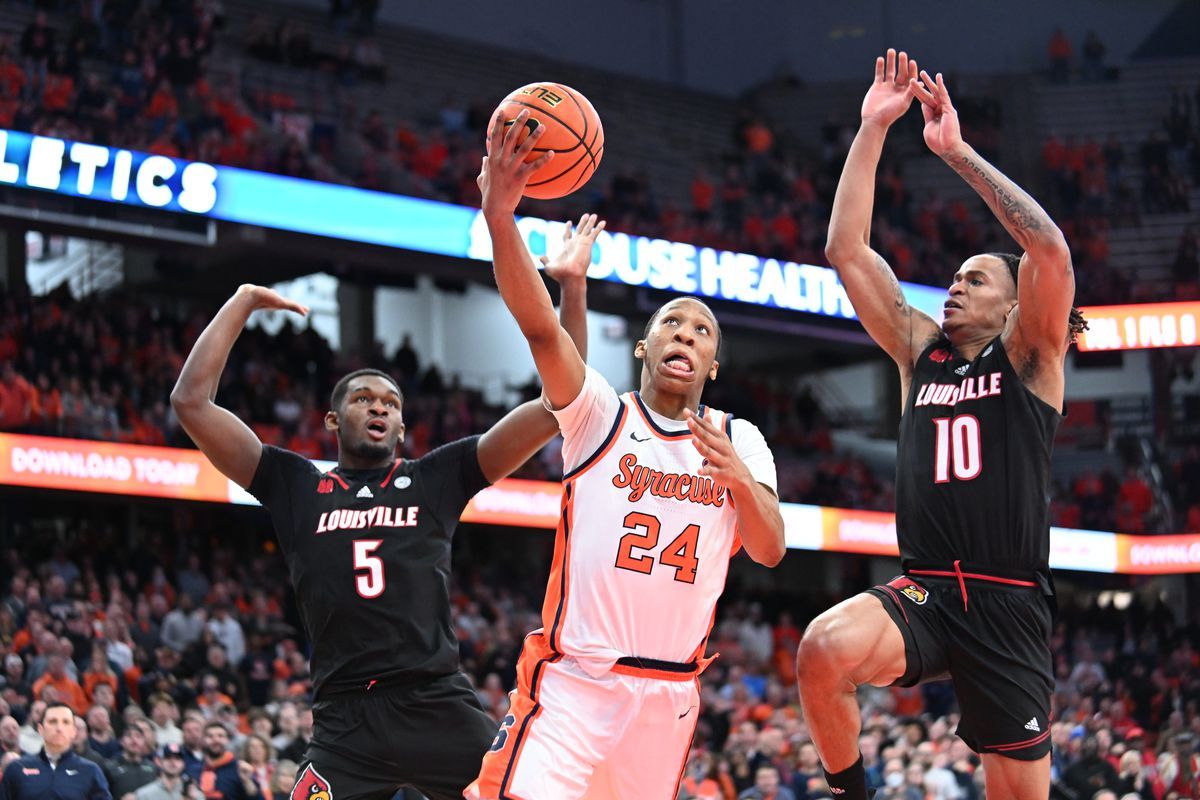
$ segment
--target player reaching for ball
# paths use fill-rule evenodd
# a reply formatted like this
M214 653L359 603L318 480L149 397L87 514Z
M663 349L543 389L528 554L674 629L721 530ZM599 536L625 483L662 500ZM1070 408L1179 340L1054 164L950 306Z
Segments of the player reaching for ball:
M243 285L199 336L170 398L184 429L221 472L256 496L271 513L312 650L314 731L291 800L390 800L403 785L412 785L434 800L462 797L495 733L495 721L484 712L466 676L461 673L449 602L451 539L461 513L473 494L519 467L557 433L555 419L535 401L516 408L485 433L447 444L414 461L396 458L405 431L400 388L388 374L372 369L353 371L336 383L325 422L338 440L338 466L324 474L298 454L261 443L250 427L214 402L222 369L242 328L255 309L277 309L306 314L305 308L264 287ZM582 348L586 343L585 286L594 234L568 230L566 248L547 268L563 287L563 322Z
M584 797L674 800L698 717L698 676L706 665L705 645L731 557L742 545L757 562L774 566L785 552L773 457L756 426L700 404L705 382L717 376L721 329L707 305L688 296L668 302L652 315L633 353L642 363L640 390L620 395L592 368L555 321L551 301L515 223L514 213L528 177L547 156L525 163L541 134L536 129L522 144L496 124L479 179L483 211L492 238L495 274L500 293L528 342L544 386L544 400L560 423L564 439L564 497L542 616L543 627L525 638L510 708L467 798L565 800ZM586 233L601 229L592 215L581 226Z
M904 399L898 442L896 516L903 575L833 607L810 624L799 647L797 667L802 705L831 786L839 799L865 800L867 793L858 742L861 723L855 692L860 684L909 686L949 676L962 712L957 734L983 758L988 797L1046 800L1050 789L1050 700L1054 685L1049 639L1054 591L1048 564L1050 455L1064 397L1064 357L1083 321L1072 307L1074 280L1069 250L1060 230L1034 200L962 140L956 111L940 74L933 80L903 53L890 50L876 62L876 77L862 105L862 124L849 151L835 197L826 249L866 330L898 364ZM869 245L875 174L888 128L906 112L915 96L921 100L926 145L976 190L1025 254L980 254L965 260L952 278L942 326L908 304L890 267Z

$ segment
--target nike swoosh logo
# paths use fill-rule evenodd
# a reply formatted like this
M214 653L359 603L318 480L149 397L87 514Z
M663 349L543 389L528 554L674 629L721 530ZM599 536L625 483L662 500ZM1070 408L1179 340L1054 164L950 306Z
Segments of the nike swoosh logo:
M77 770L73 770L69 769L65 771L68 776L72 776L77 774Z
M694 706L690 707L684 712L678 716L678 719L682 719L685 717L693 710Z
M636 442L640 443L650 441L652 437L647 436L646 438L642 439L638 438L634 432L630 432L630 438Z

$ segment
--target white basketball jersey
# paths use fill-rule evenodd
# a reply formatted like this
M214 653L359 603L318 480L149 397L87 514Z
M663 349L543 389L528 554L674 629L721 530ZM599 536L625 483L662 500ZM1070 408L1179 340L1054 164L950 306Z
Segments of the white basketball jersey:
M726 489L700 473L703 461L687 428L671 431L658 424L637 393L628 393L603 404L611 421L606 438L574 466L569 458L552 568L542 615L550 648L576 658L589 674L603 675L622 655L684 663L702 657L717 603L725 584L729 559L741 547L733 501ZM730 434L733 417L701 406L700 414ZM567 452L572 434L563 415L580 412L570 407L556 413L563 424ZM599 376L589 369L589 389L596 393ZM766 450L770 468L769 485L774 485L774 466Z

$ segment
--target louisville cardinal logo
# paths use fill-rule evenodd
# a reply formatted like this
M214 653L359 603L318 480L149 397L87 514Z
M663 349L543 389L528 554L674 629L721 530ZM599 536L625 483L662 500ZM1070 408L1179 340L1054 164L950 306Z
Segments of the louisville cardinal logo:
M927 590L909 578L901 576L896 578L889 582L889 586L900 591L905 596L917 605L923 605L927 601L928 595Z
M290 800L332 800L332 793L330 785L317 771L312 764L308 764L298 777L290 796Z
M930 360L936 363L943 363L950 359L951 353L944 349L939 348L932 351L929 355Z

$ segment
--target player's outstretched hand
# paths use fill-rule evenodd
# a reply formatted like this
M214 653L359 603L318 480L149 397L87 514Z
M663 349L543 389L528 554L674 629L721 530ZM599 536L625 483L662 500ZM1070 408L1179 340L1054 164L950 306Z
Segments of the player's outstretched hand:
M714 425L708 420L694 414L690 409L686 409L685 414L689 428L693 434L693 444L706 461L700 470L700 474L711 478L731 491L749 486L753 481L748 469L736 452L730 439L723 430Z
M309 310L306 306L286 298L269 288L252 284L242 284L236 292L240 295L245 295L251 297L253 303L252 310L280 310L293 312L305 317Z
M861 112L863 122L876 122L886 127L891 125L906 113L915 95L911 83L918 75L918 66L915 59L910 60L906 52L888 49L885 57L877 58L875 66L875 78L863 101Z
M925 122L923 133L925 142L932 152L941 157L946 157L963 145L963 141L957 113L952 103L941 73L937 74L935 80L923 69L920 73L921 80L910 79L910 86L914 94L921 103Z
M562 251L552 260L545 256L540 257L546 273L560 285L568 281L585 279L592 260L593 248L597 235L606 227L606 222L598 219L598 215L584 213L576 226L572 226L568 221L565 228L563 238L564 243Z
M545 131L545 126L538 124L518 146L517 141L529 118L529 109L524 109L516 116L511 125L505 126L501 110L493 120L488 147L489 155L483 157L480 175L476 178L482 194L482 210L487 214L513 214L521 198L530 175L554 158L554 151L548 151L530 162L525 161Z

